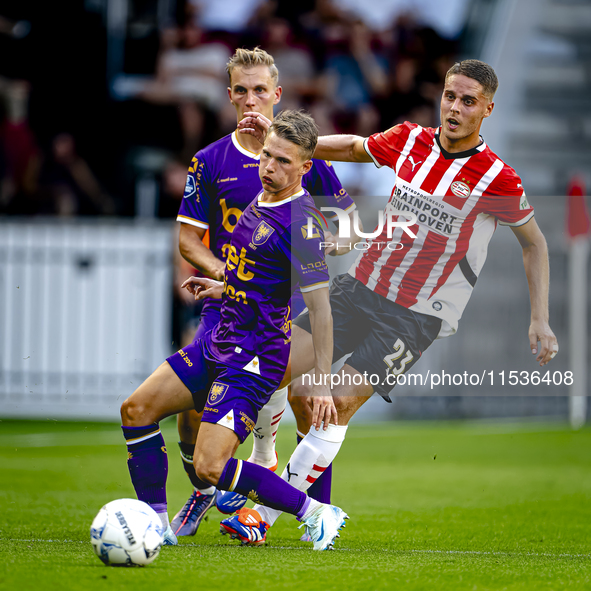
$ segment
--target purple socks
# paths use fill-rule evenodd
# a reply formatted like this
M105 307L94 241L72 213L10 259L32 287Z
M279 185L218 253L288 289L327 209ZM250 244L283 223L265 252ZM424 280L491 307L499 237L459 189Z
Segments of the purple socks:
M301 517L309 505L309 500L306 494L296 489L270 470L249 462L230 458L226 464L218 483L218 488L239 493L260 504Z
M131 427L121 426L127 443L128 453L128 467L133 485L138 499L147 503L158 513L167 511L166 484L168 469L168 461L165 443L158 424L153 424L148 426L138 427Z
M142 427L122 427L128 449L128 466L132 482L138 499L147 503L159 514L167 510L166 494L166 484L168 469L168 460L165 444L158 423ZM231 458L226 464L219 480L218 488L237 492L260 504L301 517L311 502L306 494L296 489L276 474L265 468L248 462ZM330 502L322 498L330 498L330 466L309 490L316 486L319 496L309 495L321 502ZM324 483L318 486L323 479Z

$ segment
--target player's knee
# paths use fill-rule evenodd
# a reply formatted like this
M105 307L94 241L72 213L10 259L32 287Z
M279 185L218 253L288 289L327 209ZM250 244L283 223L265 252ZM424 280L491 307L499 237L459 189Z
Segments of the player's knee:
M341 396L337 395L333 397L335 407L339 416L352 416L358 409L361 405L359 402L359 398L352 396Z
M306 402L306 398L310 395L312 391L312 386L305 384L299 379L298 382L292 385L290 399L299 404L303 403L304 405Z
M334 403L336 408L339 413L348 409L349 407L349 402L346 397L342 396L335 396L333 397Z
M291 407L296 417L304 418L309 414L311 414L308 403L308 397L312 393L312 388L300 382L292 386L289 398L288 399Z
M208 458L196 454L194 457L193 464L198 478L211 484L217 486L224 466L219 466L218 462L208 460Z
M133 420L135 413L135 406L130 397L122 403L120 410L121 420L123 425L132 425L134 421Z
M153 417L148 406L142 401L140 397L132 395L122 403L120 411L122 424L126 426L141 426L157 422L157 419Z
M293 396L290 400L290 405L295 416L298 429L302 432L307 432L312 422L312 412L307 402L307 396Z
M293 396L289 398L289 403L291 408L296 416L296 417L302 414L303 407L307 406L306 405L306 400L298 397Z

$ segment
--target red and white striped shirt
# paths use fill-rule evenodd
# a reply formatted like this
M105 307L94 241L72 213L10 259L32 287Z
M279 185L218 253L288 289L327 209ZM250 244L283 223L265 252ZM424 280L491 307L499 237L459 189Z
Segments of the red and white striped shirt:
M447 153L439 143L439 130L406 122L383 133L374 134L365 141L365 149L378 167L387 166L396 171L396 182L386 210L409 211L417 215L417 223L409 228L417 237L412 238L400 228L394 228L391 239L387 238L387 223L381 234L357 260L349 273L375 292L413 311L438 317L443 320L440 338L454 333L486 258L488 244L498 223L517 227L530 220L535 213L528 202L519 177L514 170L498 158L483 142L474 149L459 153Z

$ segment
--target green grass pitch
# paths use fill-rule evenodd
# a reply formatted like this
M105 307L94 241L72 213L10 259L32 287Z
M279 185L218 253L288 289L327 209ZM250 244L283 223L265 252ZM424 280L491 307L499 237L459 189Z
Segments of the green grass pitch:
M352 516L333 552L313 552L307 544L298 541L301 533L292 517L283 515L269 533L266 547L244 548L217 533L221 514L213 509L194 538L180 538L180 546L163 548L155 563L145 568L120 569L105 567L91 551L88 527L101 506L112 499L135 496L127 473L125 448L118 425L93 423L0 421L0 589L81 590L297 589L301 590L462 589L591 589L591 428L574 433L561 424L518 423L381 423L352 426L335 465L333 500ZM170 456L169 507L173 515L191 491L178 458L174 421L166 420L163 429ZM283 424L278 442L281 467L293 449L294 428ZM252 444L248 441L239 455L246 458Z

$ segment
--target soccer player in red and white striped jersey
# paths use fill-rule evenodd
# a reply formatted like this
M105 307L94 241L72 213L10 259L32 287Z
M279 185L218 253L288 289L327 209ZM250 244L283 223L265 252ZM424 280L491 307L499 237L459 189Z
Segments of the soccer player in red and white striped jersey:
M492 96L496 88L492 80L493 71L470 59L452 68L447 77L441 105L442 126L438 129L426 128L407 122L363 140L349 136L334 136L325 138L319 155L338 159L344 143L353 149L352 160L374 162L378 167L387 166L396 171L396 181L389 203L394 210L416 214L415 239L398 227L389 240L385 230L360 258L351 271L352 275L374 292L408 309L443 319L440 337L454 332L486 258L487 246L498 223L512 226L518 235L536 235L539 241L544 241L533 218L533 209L528 203L519 176L491 151L479 134L481 122L493 112ZM464 72L470 68L490 75L491 82L479 82Z
M387 227L355 265L350 273L374 292L409 309L443 318L442 336L453 333L486 257L487 246L498 223L519 227L533 219L533 209L528 203L520 180L515 171L498 158L478 136L476 147L454 151L441 130L426 128L408 122L368 138L364 143L364 150L377 166L389 166L397 172L396 183L388 205L396 211L415 213L417 220L414 239L399 226L388 240ZM442 125L457 129L459 116L452 112ZM449 87L444 102L460 101Z
M375 391L387 399L392 381L372 386L363 376L364 372L382 377L387 373L396 376L410 369L433 340L454 333L484 263L489 242L498 223L511 226L522 248L531 301L530 348L542 367L558 352L557 340L550 327L548 311L549 268L546 242L537 224L518 175L491 151L480 135L481 122L492 114L498 81L494 69L479 60L468 60L455 64L447 73L441 103L441 126L436 130L407 122L365 139L351 134L320 137L314 157L339 161L367 162L394 169L397 178L385 213L397 211L416 215L416 223L406 228L396 226L388 237L387 228L368 246L348 273L336 278L331 289L335 352L334 361L352 352L341 372L341 385L332 389L337 414L321 432L312 428L289 461L289 481L303 490L333 460L343 440L349 420ZM306 372L313 364L309 317L304 312L294 323L292 334L292 377ZM254 114L239 124L246 134L263 135L265 127ZM262 517L271 524L277 516L271 511ZM321 419L315 411L315 428L319 428ZM323 403L314 400L315 410Z

